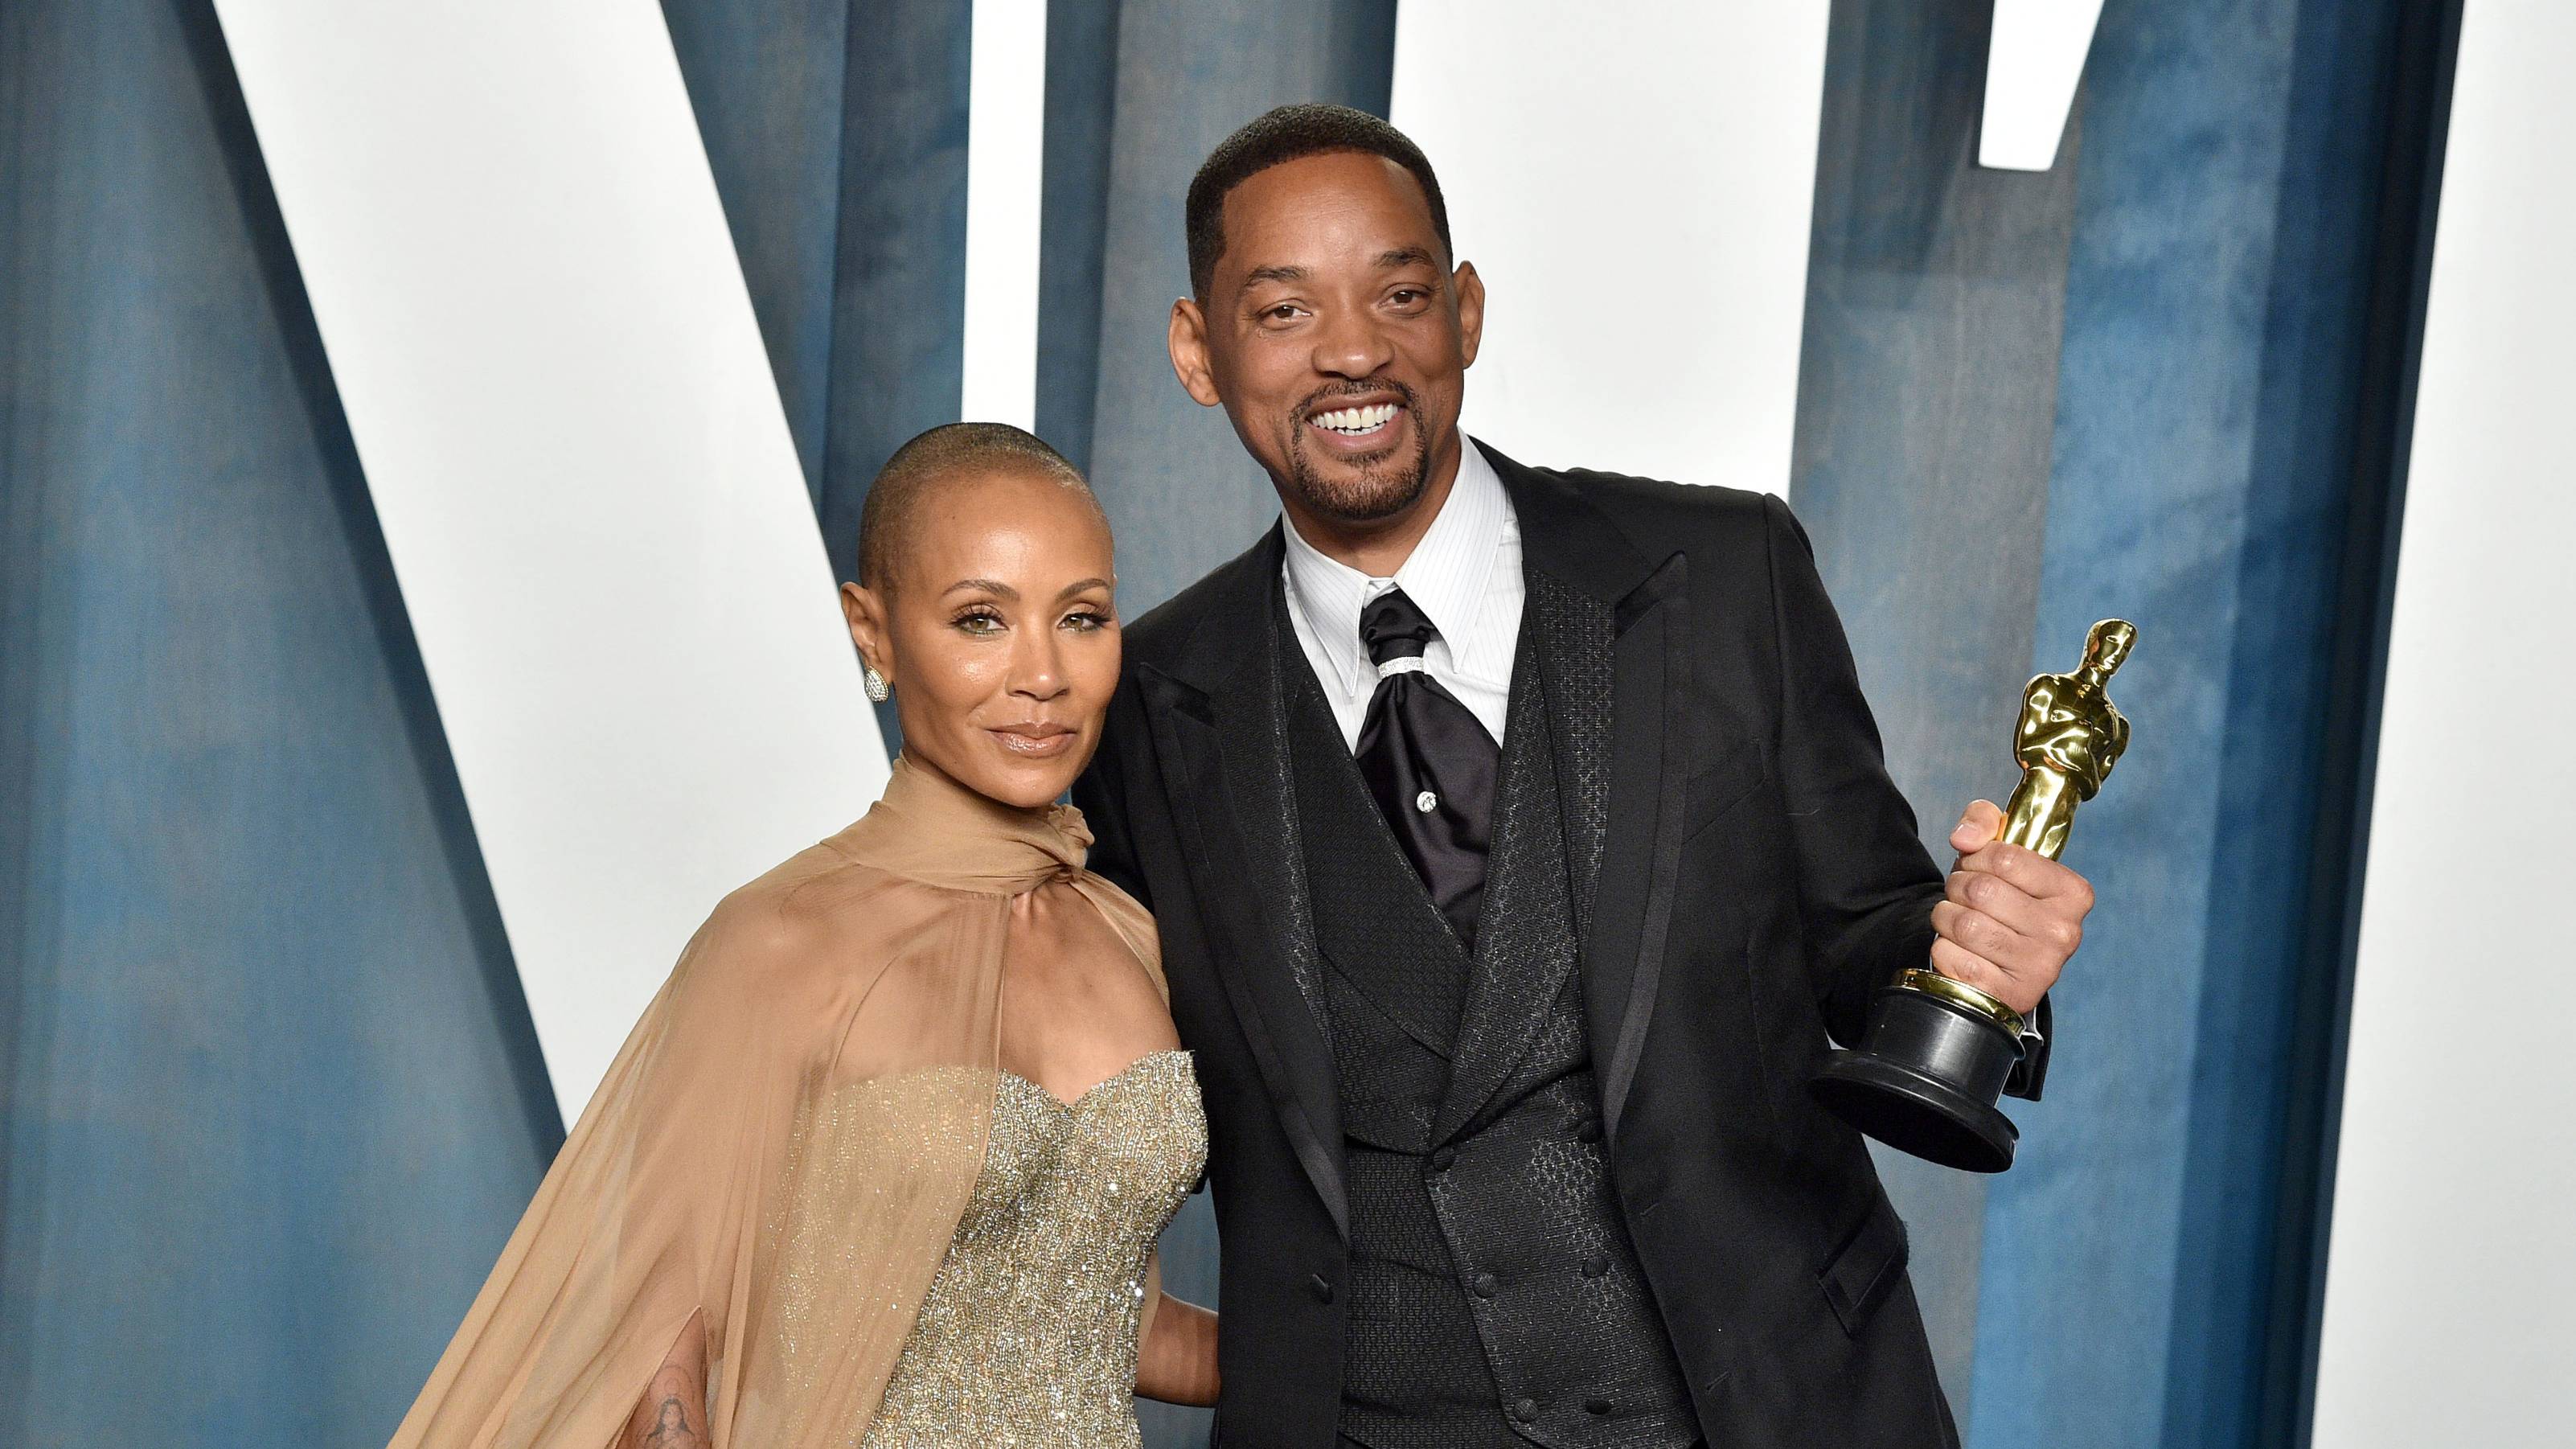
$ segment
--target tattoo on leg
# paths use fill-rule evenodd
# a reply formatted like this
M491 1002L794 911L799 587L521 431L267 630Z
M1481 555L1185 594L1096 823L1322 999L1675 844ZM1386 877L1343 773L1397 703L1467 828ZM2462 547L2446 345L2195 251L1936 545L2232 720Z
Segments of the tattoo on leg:
M655 1427L642 1440L643 1449L693 1449L704 1442L699 1432L688 1423L684 1403L677 1394L665 1398L659 1406Z

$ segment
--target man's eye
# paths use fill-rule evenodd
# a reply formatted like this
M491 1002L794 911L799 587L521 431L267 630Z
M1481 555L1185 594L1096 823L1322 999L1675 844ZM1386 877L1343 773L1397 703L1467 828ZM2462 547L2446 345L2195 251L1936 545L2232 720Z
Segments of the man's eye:
M1391 301L1400 306L1410 306L1424 299L1427 294L1417 288L1402 288L1391 294Z

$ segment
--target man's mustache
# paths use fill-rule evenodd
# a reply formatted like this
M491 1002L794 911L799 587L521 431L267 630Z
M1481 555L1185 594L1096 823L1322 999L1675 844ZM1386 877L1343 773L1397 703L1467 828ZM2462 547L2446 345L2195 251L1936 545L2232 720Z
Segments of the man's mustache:
M1327 409L1327 405L1342 399L1391 392L1399 396L1408 411L1416 411L1417 394L1408 386L1394 379L1374 378L1332 385L1311 394L1299 404L1296 416L1302 420Z

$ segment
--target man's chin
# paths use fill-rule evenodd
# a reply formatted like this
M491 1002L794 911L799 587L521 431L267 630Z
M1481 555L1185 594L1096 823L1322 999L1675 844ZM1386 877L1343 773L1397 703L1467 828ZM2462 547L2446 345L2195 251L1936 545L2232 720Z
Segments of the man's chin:
M1409 479L1373 479L1329 480L1308 475L1298 478L1298 490L1310 508L1329 519L1348 524L1370 524L1400 515L1420 500L1424 490L1418 475Z
M1377 455L1323 462L1304 452L1292 460L1291 479L1308 508L1325 517L1347 524L1375 523L1402 514L1423 496L1428 471L1399 447Z

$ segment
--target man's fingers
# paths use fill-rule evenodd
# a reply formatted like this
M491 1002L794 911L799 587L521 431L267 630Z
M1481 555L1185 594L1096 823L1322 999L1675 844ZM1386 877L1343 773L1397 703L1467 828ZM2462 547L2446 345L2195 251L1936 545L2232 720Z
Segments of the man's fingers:
M2035 1008L2040 993L2026 989L2012 974L1950 940L1942 937L1934 942L1930 956L1932 967L1944 976L1978 988L2026 1015Z
M2075 950L2081 941L2081 915L2070 911L2068 902L2062 898L2043 900L2028 894L1997 873L1962 869L1949 875L1944 886L1949 903L1991 918L2015 933L2053 949L2060 961Z
M1938 936L1997 969L2016 976L2046 976L2062 964L2064 955L2047 939L2023 934L1989 915L1946 900L1934 905L1931 921Z
M2064 899L2079 911L2089 909L2093 897L2090 885L2080 874L2023 846L1994 841L1961 857L1957 870L1987 872L2005 880L2030 897L2045 899Z

